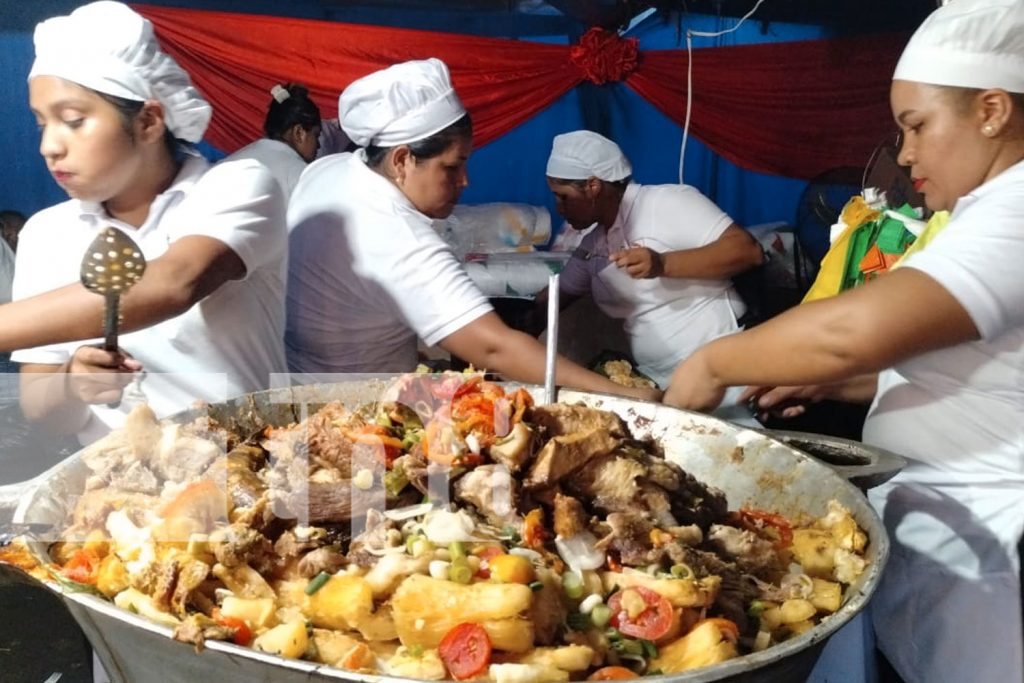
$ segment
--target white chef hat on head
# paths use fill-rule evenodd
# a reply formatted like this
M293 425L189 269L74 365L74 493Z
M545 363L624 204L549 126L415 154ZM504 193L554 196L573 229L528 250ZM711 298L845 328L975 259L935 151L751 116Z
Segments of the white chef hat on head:
M444 129L464 116L466 111L452 86L447 66L439 59L431 58L426 60L404 62L370 74L351 83L339 96L339 117L342 129L357 146L365 147L371 144L381 147L390 147L422 140Z
M1024 0L953 0L928 16L910 39L896 67L893 79L939 85L982 89L999 88L1016 93L1024 93Z
M174 136L190 142L199 142L213 113L210 105L192 85L188 74L168 55L161 50L150 22L122 3L102 0L78 8L69 15L52 18L37 24L34 36L36 57L28 77L56 76L99 92L134 101L157 100L163 106L166 125Z
M632 176L632 166L616 143L594 132L581 130L559 135L554 138L547 166L546 175L553 178L568 180L582 180L594 177L611 182L619 181Z

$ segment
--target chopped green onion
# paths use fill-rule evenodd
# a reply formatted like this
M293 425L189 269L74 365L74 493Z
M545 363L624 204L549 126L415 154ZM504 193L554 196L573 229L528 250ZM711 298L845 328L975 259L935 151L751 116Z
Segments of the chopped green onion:
M592 627L592 623L589 615L577 612L572 612L567 615L566 622L570 629L577 631L585 631Z
M571 570L562 575L562 583L565 594L571 599L578 599L582 597L584 592L584 585L581 577Z
M540 581L535 581L528 584L528 587L534 592L539 592L544 588L544 584Z
M461 541L452 541L449 545L449 550L450 558L453 562L459 559L465 559L466 553L464 545Z
M379 413L376 417L375 423L380 426L388 428L392 427L392 422L389 416L385 413Z
M384 473L382 479L385 492L387 497L394 498L410 483L402 466L396 463L392 469Z
M663 675L663 670L655 668L645 671L644 676L659 676Z
M331 575L322 571L308 583L305 589L305 593L308 595L312 595L318 591L327 582Z
M606 604L598 604L592 609L590 615L591 620L596 627L601 628L605 627L609 622L612 615L611 609Z
M758 600L753 600L748 609L748 615L752 617L759 617L766 610L766 606L762 601Z
M657 658L659 653L655 643L646 639L640 639L639 642L642 648L644 656L650 659Z
M464 584L469 584L472 579L474 571L469 565L464 558L453 559L449 568L449 580L455 583Z
M623 636L616 628L613 627L606 629L605 634L609 641L614 642L622 640Z
M670 571L673 577L681 579L691 579L695 578L695 574L691 567L686 564L676 564L671 567Z
M501 538L508 541L513 545L517 545L522 541L519 533L515 527L507 524L502 530L501 534Z
M424 650L423 646L420 644L411 644L407 649L410 656L417 658L422 657Z

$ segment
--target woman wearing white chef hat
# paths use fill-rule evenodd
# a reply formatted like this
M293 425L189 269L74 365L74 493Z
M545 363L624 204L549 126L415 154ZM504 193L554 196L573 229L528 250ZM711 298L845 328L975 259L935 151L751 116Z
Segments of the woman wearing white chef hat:
M28 418L88 442L121 421L128 406L110 409L134 371L144 368L150 376L140 387L158 414L184 408L197 399L215 400L268 387L270 373L285 372L283 348L285 230L283 194L271 175L254 161L241 161L212 168L190 149L202 137L211 116L210 106L192 86L188 75L159 47L150 22L119 2L95 2L37 25L35 35L36 58L29 75L30 106L40 126L40 151L56 181L72 198L32 216L21 233L12 304L0 308L0 348L15 348L13 360L22 363L23 409ZM102 336L104 298L85 290L79 282L79 266L92 240L109 225L128 234L140 247L149 264L144 276L122 299L122 354L79 343Z
M694 188L686 185L642 185L632 182L632 166L616 143L594 132L581 130L555 136L546 170L547 182L556 199L557 210L574 230L585 230L596 223L596 229L587 234L559 277L564 305L588 293L608 316L623 320L637 368L664 388L674 368L694 350L712 339L735 332L745 309L729 278L761 263L764 254L758 243L720 208Z
M813 399L835 395L872 401L863 440L908 456L908 467L889 483L870 492L891 536L892 554L871 606L880 648L906 681L1024 681L1024 662L1018 545L1024 526L1024 279L1020 274L1024 256L1024 3L1019 0L955 0L931 14L912 37L896 67L891 90L892 111L904 137L899 155L931 209L952 211L947 229L895 271L833 299L802 305L752 330L711 343L678 368L665 398L682 407L705 408L717 402L726 386L748 384L778 387L759 398L764 408L792 395Z
M452 86L446 64L436 59L401 63L354 81L339 97L339 114L344 131L362 150L320 159L309 166L294 192L288 211L290 243L286 346L291 370L307 374L413 371L417 363L417 336L473 364L516 380L542 382L544 375L544 349L533 337L505 326L432 226L430 220L448 217L468 182L466 167L472 144L472 122ZM584 389L652 397L658 392L623 388L562 358L557 365L558 383Z

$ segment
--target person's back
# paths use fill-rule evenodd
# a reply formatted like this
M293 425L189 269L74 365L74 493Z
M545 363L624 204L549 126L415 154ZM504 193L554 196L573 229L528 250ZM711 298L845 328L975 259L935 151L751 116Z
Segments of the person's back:
M307 89L299 84L274 85L271 91L272 97L264 123L264 130L266 137L256 140L226 157L224 161L247 159L258 161L271 172L281 187L287 203L307 164L315 158L320 144L321 122L319 109L310 97Z
M286 346L290 369L295 372L318 373L409 371L417 364L416 334L406 320L416 313L404 309L413 302L396 302L395 284L401 283L405 291L425 291L448 284L456 291L468 294L469 280L461 272L446 243L436 234L428 218L417 211L396 187L367 166L361 153L345 153L318 160L307 169L294 193L288 212L290 254ZM424 264L436 258L443 263L450 260L450 267L441 272Z

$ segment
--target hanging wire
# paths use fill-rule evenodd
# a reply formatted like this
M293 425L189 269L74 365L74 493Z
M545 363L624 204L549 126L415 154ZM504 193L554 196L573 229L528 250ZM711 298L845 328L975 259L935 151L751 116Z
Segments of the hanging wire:
M754 14L765 0L758 0L753 8L745 15L731 28L715 32L694 31L690 29L686 30L687 52L687 95L686 110L680 154L679 171L679 184L683 184L685 151L688 137L692 105L692 37L719 37L735 31L749 18Z

